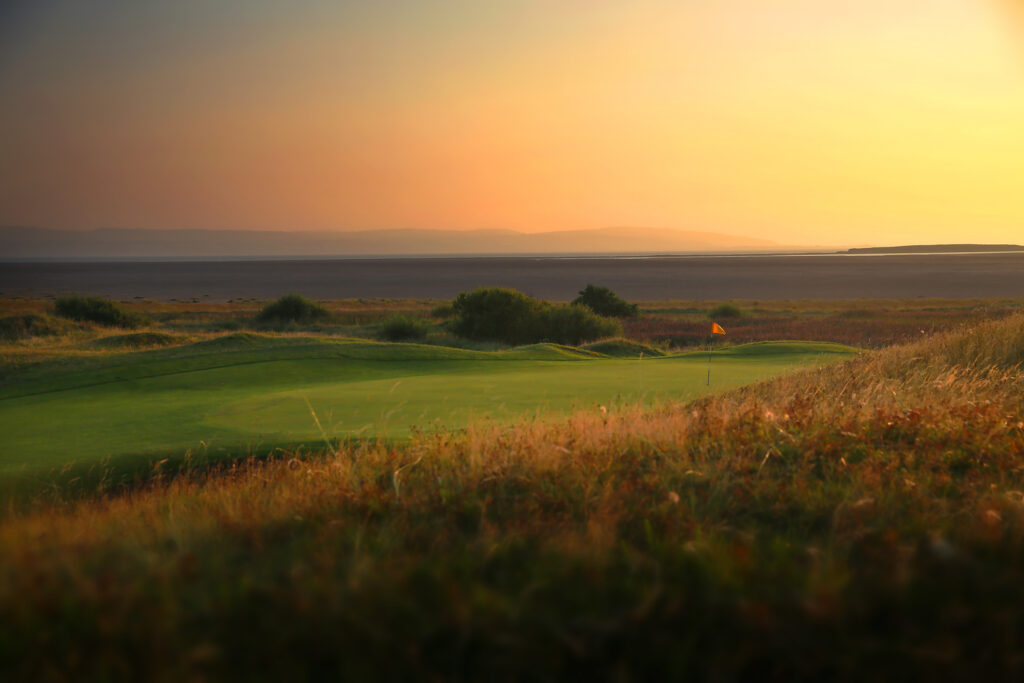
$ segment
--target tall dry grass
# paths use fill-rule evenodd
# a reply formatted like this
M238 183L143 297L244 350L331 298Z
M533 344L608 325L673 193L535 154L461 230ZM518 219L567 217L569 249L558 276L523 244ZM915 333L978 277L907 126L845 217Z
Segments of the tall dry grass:
M9 674L109 678L256 677L338 675L354 678L431 677L561 678L580 675L629 678L669 675L717 679L1000 677L1022 673L1024 549L1024 315L858 357L843 365L803 372L686 405L576 413L559 424L526 421L509 429L481 423L461 432L417 436L402 449L383 443L347 445L337 452L289 454L163 481L157 471L149 484L121 495L10 512L0 525L0 605L5 615L0 661Z

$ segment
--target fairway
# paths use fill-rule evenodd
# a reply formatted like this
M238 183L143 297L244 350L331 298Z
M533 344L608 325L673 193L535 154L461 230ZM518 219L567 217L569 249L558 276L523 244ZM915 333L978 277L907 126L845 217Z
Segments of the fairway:
M685 400L760 380L802 366L813 366L847 358L856 350L836 344L793 342L759 343L715 351L710 386L706 384L707 354L621 359L546 343L494 353L417 345L306 338L238 335L176 348L121 354L81 362L73 368L56 362L6 378L0 392L0 472L9 476L77 464L136 459L141 465L159 457L180 457L187 451L217 456L233 456L266 451L279 446L322 446L326 440L375 437L407 438L412 430L459 429L476 420L555 419L573 410Z

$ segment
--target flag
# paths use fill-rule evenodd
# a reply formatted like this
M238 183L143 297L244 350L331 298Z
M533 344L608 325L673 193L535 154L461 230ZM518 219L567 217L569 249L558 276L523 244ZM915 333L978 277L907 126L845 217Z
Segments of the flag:
M725 335L726 333L724 329L718 324L713 322L711 331L713 335L714 334Z

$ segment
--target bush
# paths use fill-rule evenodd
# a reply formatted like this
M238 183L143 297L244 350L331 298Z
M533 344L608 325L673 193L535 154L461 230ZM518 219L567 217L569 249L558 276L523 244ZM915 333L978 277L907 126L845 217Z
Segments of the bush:
M543 340L576 346L584 342L600 338L616 336L622 333L621 325L615 320L599 316L586 306L574 305L547 306L542 314Z
M299 294L288 294L263 307L256 317L257 321L263 323L308 323L330 318L330 312L323 306L307 299Z
M74 320L92 322L107 326L130 328L138 327L146 321L142 316L125 311L111 301L97 297L88 297L72 296L58 298L55 303L55 311L56 315Z
M450 329L458 335L471 339L499 341L506 344L517 345L546 341L576 345L585 341L621 333L621 327L614 321L599 316L585 307L573 305L555 306L535 299L515 290L503 288L480 288L472 292L460 294L453 303L455 316Z
M423 340L429 332L429 324L426 320L414 316L396 315L387 319L382 323L379 333L380 338L391 341Z
M479 288L471 292L458 294L452 305L455 315L451 328L456 334L470 339L499 341L515 345L535 342L543 337L541 329L541 315L544 307L543 303L515 290L503 288Z
M638 316L638 308L637 304L631 304L621 298L607 287L588 284L579 294L572 304L584 306L601 316L625 318Z
M742 310L736 306L731 304L722 304L712 309L708 314L708 317L712 319L729 318L738 318L743 315Z

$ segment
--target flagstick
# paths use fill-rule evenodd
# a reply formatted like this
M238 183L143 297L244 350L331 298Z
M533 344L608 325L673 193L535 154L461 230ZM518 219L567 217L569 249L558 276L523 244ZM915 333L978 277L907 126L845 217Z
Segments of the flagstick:
M711 354L713 341L713 335L709 337L708 350L708 357L707 380L707 386L711 385L710 384Z

